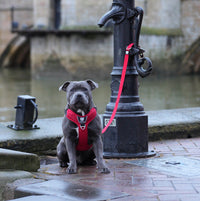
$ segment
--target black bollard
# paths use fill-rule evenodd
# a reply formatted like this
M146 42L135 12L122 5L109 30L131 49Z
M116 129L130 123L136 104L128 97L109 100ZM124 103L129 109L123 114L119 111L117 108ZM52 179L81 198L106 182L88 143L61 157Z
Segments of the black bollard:
M103 136L104 146L104 158L125 158L146 157L155 155L155 152L148 152L148 116L145 114L143 106L140 102L138 92L138 74L142 77L149 75L152 69L152 64L149 58L143 56L144 50L139 47L139 38L143 15L143 10L139 7L134 8L134 0L113 0L112 8L99 20L98 24L101 28L104 24L110 20L113 20L114 26L114 66L111 75L112 79L111 84L111 94L110 101L107 105L105 113L103 116L103 123L105 127L108 122L114 109L118 93L125 55L127 46L131 43L135 43L131 49L129 55L129 61L127 67L126 75L120 100L116 114L114 119ZM146 64L147 68L145 70L142 65Z
M36 98L28 95L19 95L17 99L17 106L13 107L17 110L16 111L15 125L8 125L8 128L10 128L17 131L20 130L27 130L38 129L40 128L36 125L33 126L33 125L36 121L38 116L38 111L36 103ZM35 116L34 118L34 114L35 112Z

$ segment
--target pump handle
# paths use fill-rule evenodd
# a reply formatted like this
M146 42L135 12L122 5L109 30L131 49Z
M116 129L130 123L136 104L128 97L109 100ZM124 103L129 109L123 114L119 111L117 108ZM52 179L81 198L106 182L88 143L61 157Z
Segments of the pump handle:
M33 121L29 123L32 125L35 123L38 117L38 110L37 105L32 99L31 102L33 105L35 109L35 117Z

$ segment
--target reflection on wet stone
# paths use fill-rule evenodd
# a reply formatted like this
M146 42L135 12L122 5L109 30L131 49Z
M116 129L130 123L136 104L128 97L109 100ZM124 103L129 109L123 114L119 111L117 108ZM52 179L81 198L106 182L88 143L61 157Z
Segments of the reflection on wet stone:
M74 184L67 182L56 180L50 180L45 182L34 184L29 185L17 188L16 190L16 194L19 198L22 194L29 195L51 195L70 200L90 200L94 201L97 200L101 200L116 199L117 198L129 196L128 194L103 190L98 190L100 189L85 186Z
M194 176L199 176L200 174L199 168L200 166L200 160L198 159L181 156L175 156L171 157L165 157L146 159L141 159L137 160L127 161L128 164L130 164L143 167L151 168L157 170L161 172L165 172L173 176L189 176L187 177Z

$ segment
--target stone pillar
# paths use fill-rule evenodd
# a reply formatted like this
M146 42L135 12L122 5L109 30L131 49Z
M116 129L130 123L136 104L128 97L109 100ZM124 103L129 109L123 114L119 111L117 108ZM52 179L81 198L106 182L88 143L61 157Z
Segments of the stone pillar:
M81 0L61 0L61 28L65 28L67 26L96 26L96 22L99 17L99 16L103 15L104 11L110 9L112 2L112 0L102 0L98 1L90 0L85 1Z
M39 28L53 28L54 20L53 21L54 14L53 10L52 12L53 6L53 0L47 0L43 1L39 0L34 0L33 4L34 10L34 27Z
M61 0L61 27L65 28L63 27L67 26L72 26L76 25L76 0Z

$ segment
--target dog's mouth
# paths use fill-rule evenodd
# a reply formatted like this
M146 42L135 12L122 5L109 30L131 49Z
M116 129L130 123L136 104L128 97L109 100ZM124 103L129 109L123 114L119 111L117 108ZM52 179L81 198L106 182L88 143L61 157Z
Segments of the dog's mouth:
M74 104L74 107L77 109L83 109L87 108L87 104L82 100L78 99L80 100L76 100Z
M84 107L84 105L85 105L83 101L77 100L74 105L78 108L80 107Z

